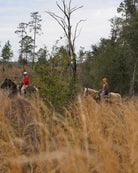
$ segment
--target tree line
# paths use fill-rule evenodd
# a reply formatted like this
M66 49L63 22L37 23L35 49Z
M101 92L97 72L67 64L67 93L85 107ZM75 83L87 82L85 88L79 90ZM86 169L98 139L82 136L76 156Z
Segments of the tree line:
M53 104L58 105L63 104L67 104L70 97L71 98L77 94L78 88L87 87L97 89L101 88L101 80L103 77L107 77L110 90L115 92L119 92L122 96L127 95L132 96L138 92L138 67L137 69L138 60L138 4L136 0L123 0L117 10L117 12L121 14L121 17L114 17L110 19L111 27L111 31L108 39L101 38L98 44L92 45L90 50L86 51L82 46L76 54L75 47L75 42L80 33L78 29L80 23L85 20L82 19L73 25L71 22L72 14L84 6L72 7L71 0L67 4L65 0L61 0L60 4L57 1L57 7L61 13L62 12L60 16L54 12L46 11L46 13L52 17L59 25L62 29L67 40L66 44L62 46L58 46L58 39L52 49L50 54L47 47L41 48L36 52L36 46L37 34L40 34L42 30L41 23L42 19L38 12L31 13L31 21L27 23L21 22L15 32L20 38L19 44L20 46L18 63L22 64L24 69L24 65L31 64L32 68L36 71L39 76L37 80L32 78L33 82L42 87L41 94L44 100L47 99ZM3 64L13 56L10 43L8 41L3 48L1 55L3 59ZM33 38L28 34L28 30L33 33Z
M121 17L114 17L110 20L111 24L111 31L110 35L108 39L101 38L99 44L91 46L91 51L86 51L82 48L79 53L79 57L86 60L80 64L82 71L82 76L81 81L83 85L88 87L97 88L101 87L101 83L99 82L102 78L106 76L108 80L110 89L111 91L118 92L122 95L129 95L130 97L138 93L138 2L135 0L124 0L117 9L117 13L121 13Z

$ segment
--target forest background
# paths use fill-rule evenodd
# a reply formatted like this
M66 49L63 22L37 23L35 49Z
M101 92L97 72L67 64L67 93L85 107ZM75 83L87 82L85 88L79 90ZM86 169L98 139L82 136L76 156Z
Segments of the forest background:
M41 48L36 52L37 42L37 37L41 32L41 17L38 12L31 13L31 21L28 23L20 22L15 33L20 39L19 43L20 47L18 59L18 62L10 62L14 54L11 43L7 41L1 51L0 78L1 85L5 78L9 78L17 84L20 84L23 79L23 72L27 70L30 80L30 87L34 86L38 88L37 92L28 92L25 96L19 95L10 98L9 94L11 90L0 88L0 172L21 173L27 172L42 173L59 173L63 172L70 173L114 173L118 172L123 173L137 173L138 167L138 99L138 69L137 65L138 61L138 4L136 0L123 0L117 10L121 17L116 17L111 19L111 33L108 39L101 38L99 44L91 45L91 49L87 51L82 47L77 54L75 47L76 40L81 33L79 31L79 24L86 21L82 19L76 23L74 32L71 24L72 14L84 6L74 7L71 6L71 0L67 3L63 0L56 4L60 12L61 16L50 11L46 11L51 17L61 27L66 38L66 43L62 46L57 46L60 40L56 40L51 52L45 47ZM89 87L97 90L101 89L103 76L108 79L110 91L121 93L122 99L118 101L97 103L91 96L83 97L83 87ZM33 38L29 34L29 30L33 33Z
M99 44L92 45L90 50L86 51L82 46L78 52L75 51L75 45L77 37L81 34L78 29L81 22L86 22L82 19L75 24L75 28L73 32L71 21L73 14L80 11L78 10L84 6L72 7L71 0L67 3L63 0L59 4L57 1L57 7L60 12L60 15L50 11L46 11L59 25L62 29L67 41L65 45L59 47L58 43L62 37L58 40L56 40L51 52L46 47L40 48L36 53L37 41L37 35L41 33L41 17L38 12L31 13L31 21L27 23L20 23L15 32L20 38L19 44L20 46L18 62L11 63L10 58L15 54L12 50L12 46L9 41L6 42L1 52L1 57L2 71L12 78L15 78L9 74L7 69L14 68L14 64L18 64L22 72L30 69L31 84L41 88L40 95L47 104L50 102L56 107L65 106L72 100L83 87L87 87L99 90L102 86L101 80L105 76L108 80L110 91L121 93L121 96L133 96L138 94L138 67L137 69L138 58L138 4L136 0L126 0L122 1L116 11L121 14L121 17L114 17L110 19L111 25L111 30L109 39L101 38ZM29 31L33 32L33 38L29 35Z

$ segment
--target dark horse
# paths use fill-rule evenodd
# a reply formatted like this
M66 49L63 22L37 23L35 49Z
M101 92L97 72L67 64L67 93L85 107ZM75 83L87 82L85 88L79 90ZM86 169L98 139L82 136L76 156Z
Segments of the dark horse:
M18 94L21 95L21 89L23 85L19 85L19 86L16 84L10 79L8 79L6 78L2 84L1 87L3 89L10 89L11 91L9 95L9 97L12 97ZM27 93L25 92L32 93L39 90L40 89L42 88L38 87L40 88L36 88L35 86L29 86L24 92L25 95Z
M17 83L16 85L12 80L6 78L2 84L1 87L3 89L8 89L8 87L11 91L9 95L9 97L16 96L14 95L18 94L19 91L20 93L20 88L17 87Z

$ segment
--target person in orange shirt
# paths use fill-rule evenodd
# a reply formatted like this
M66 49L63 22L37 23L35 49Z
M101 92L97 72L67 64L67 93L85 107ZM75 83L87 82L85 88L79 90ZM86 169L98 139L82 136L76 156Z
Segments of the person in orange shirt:
M107 78L103 78L102 81L103 81L103 85L102 92L100 94L100 101L102 101L103 97L103 95L108 95L109 90L108 92L109 88L107 81Z
M22 83L21 81L21 87L22 85L21 90L21 94L26 94L26 90L29 86L29 78L26 71L25 73L24 71L24 79Z

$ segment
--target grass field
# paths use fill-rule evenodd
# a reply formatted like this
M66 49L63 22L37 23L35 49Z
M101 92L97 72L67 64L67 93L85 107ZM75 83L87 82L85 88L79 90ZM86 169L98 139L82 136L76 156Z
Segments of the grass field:
M45 106L38 95L33 98L28 99L19 96L13 99L9 99L6 92L0 90L0 169L0 173L137 173L138 171L138 99L125 101L120 105L112 104L106 104L104 103L98 104L90 97L83 98L82 96L78 96L72 105L67 109L63 115L58 114L54 109L50 109Z

